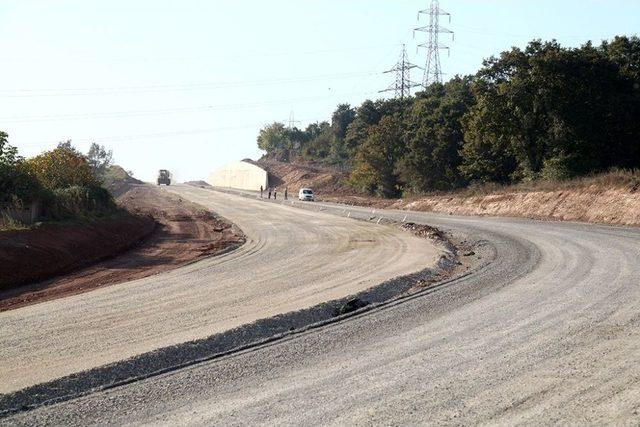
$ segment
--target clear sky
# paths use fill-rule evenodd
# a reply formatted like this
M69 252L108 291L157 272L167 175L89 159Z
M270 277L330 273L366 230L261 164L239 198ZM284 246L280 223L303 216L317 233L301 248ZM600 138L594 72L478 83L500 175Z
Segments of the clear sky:
M179 180L204 179L210 171L229 161L261 155L255 143L259 127L275 120L287 122L292 111L298 127L328 118L338 103L360 104L364 99L384 96L377 93L391 84L393 76L380 73L393 66L405 42L411 61L424 66L425 51L416 52L416 45L425 41L425 33L412 34L412 28L426 23L425 17L418 23L416 11L427 8L429 0L273 0L269 1L51 0L0 0L0 129L9 133L10 141L26 157L54 147L58 141L69 139L84 152L93 140L113 150L115 160L143 180L153 180L159 168L171 169ZM442 66L447 75L475 73L483 59L513 46L524 46L532 38L555 39L570 47L592 40L597 42L618 34L635 35L640 29L640 0L440 0L441 7L453 15L450 25L445 18L443 24L455 32L455 42L443 35L442 43L451 46L450 58L442 51Z

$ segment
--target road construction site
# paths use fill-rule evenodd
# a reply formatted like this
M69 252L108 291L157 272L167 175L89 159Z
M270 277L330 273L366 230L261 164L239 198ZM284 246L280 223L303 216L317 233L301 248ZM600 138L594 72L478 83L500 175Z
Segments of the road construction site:
M364 222L277 205L271 205L231 195L185 186L169 187L171 191L229 218L246 234L247 242L235 251L185 266L166 273L1 313L0 358L4 361L0 367L0 392L7 393L169 346L209 336L261 319L306 308L363 291L397 276L422 270L437 263L441 252L435 245L392 226Z
M640 419L640 289L640 230L632 227L535 221L523 219L470 217L365 208L327 203L276 202L201 188L173 187L169 190L211 209L237 224L247 235L247 243L235 252L204 260L158 276L2 313L2 380L5 403L21 389L162 347L204 337L257 319L303 308L364 290L392 278L436 266L446 248L403 231L389 222L428 224L448 233L465 236L473 243L476 260L469 270L404 297L310 328L294 330L259 345L108 387L13 412L2 421L14 425L81 424L420 424L521 423L636 424Z

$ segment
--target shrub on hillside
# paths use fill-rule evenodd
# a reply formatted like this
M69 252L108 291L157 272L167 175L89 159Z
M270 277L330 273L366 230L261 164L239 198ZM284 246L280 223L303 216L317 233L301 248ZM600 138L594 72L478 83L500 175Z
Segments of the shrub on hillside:
M12 165L0 163L0 206L23 207L39 199L43 195L43 190L39 183L30 172L24 162L19 162Z
M84 187L98 187L99 183L85 157L75 149L68 145L61 145L57 148L27 160L27 164L33 174L43 187L51 191L75 186Z
M102 187L96 186L89 187L73 186L71 187L54 189L45 200L45 212L48 217L58 220L74 218L80 218L88 216L97 216L111 213L117 210L116 204L108 191Z

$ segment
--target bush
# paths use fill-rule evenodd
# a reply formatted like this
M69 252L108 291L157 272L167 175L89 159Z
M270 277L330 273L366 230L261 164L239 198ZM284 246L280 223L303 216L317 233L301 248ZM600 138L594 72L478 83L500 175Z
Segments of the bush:
M56 189L50 192L49 196L45 199L45 212L47 216L53 219L60 220L74 218L81 218L91 216L99 216L115 212L117 207L110 193L104 188L97 186L86 187L76 186L71 187Z
M19 162L14 164L0 163L0 206L17 205L27 205L37 200L42 196L43 190L36 178L31 174L29 169L24 162Z
M574 177L571 166L576 161L573 156L559 155L545 160L544 160L542 169L540 175L543 180L555 181L565 180Z
M34 175L44 188L52 191L58 189L76 186L83 187L97 187L99 183L86 159L80 152L69 146L62 145L57 148L27 160L27 164Z

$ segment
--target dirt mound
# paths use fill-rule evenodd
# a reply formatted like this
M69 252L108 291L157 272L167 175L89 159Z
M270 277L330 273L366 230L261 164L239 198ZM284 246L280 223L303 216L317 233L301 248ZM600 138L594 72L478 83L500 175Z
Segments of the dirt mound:
M275 187L288 187L290 194L296 193L300 188L307 187L314 189L316 193L342 195L353 194L353 191L346 183L347 174L336 169L305 163L289 163L268 159L262 159L253 163L267 170L270 184Z
M142 181L135 178L123 168L117 165L112 165L107 170L103 178L103 186L108 190L116 197L117 197L127 191L133 185L142 184Z
M208 183L205 181L201 180L197 180L195 181L188 181L183 183L189 185L190 185L202 188L212 188L212 186Z
M182 266L201 258L229 251L243 244L245 240L241 232L226 220L201 207L152 186L130 184L130 188L118 197L118 203L131 212L141 214L89 225L77 224L48 225L42 229L0 233L0 278L4 290L0 293L0 312L34 303L88 291L96 288L145 277ZM18 287L18 285L72 271L72 273L42 282ZM142 244L125 251L145 237Z

